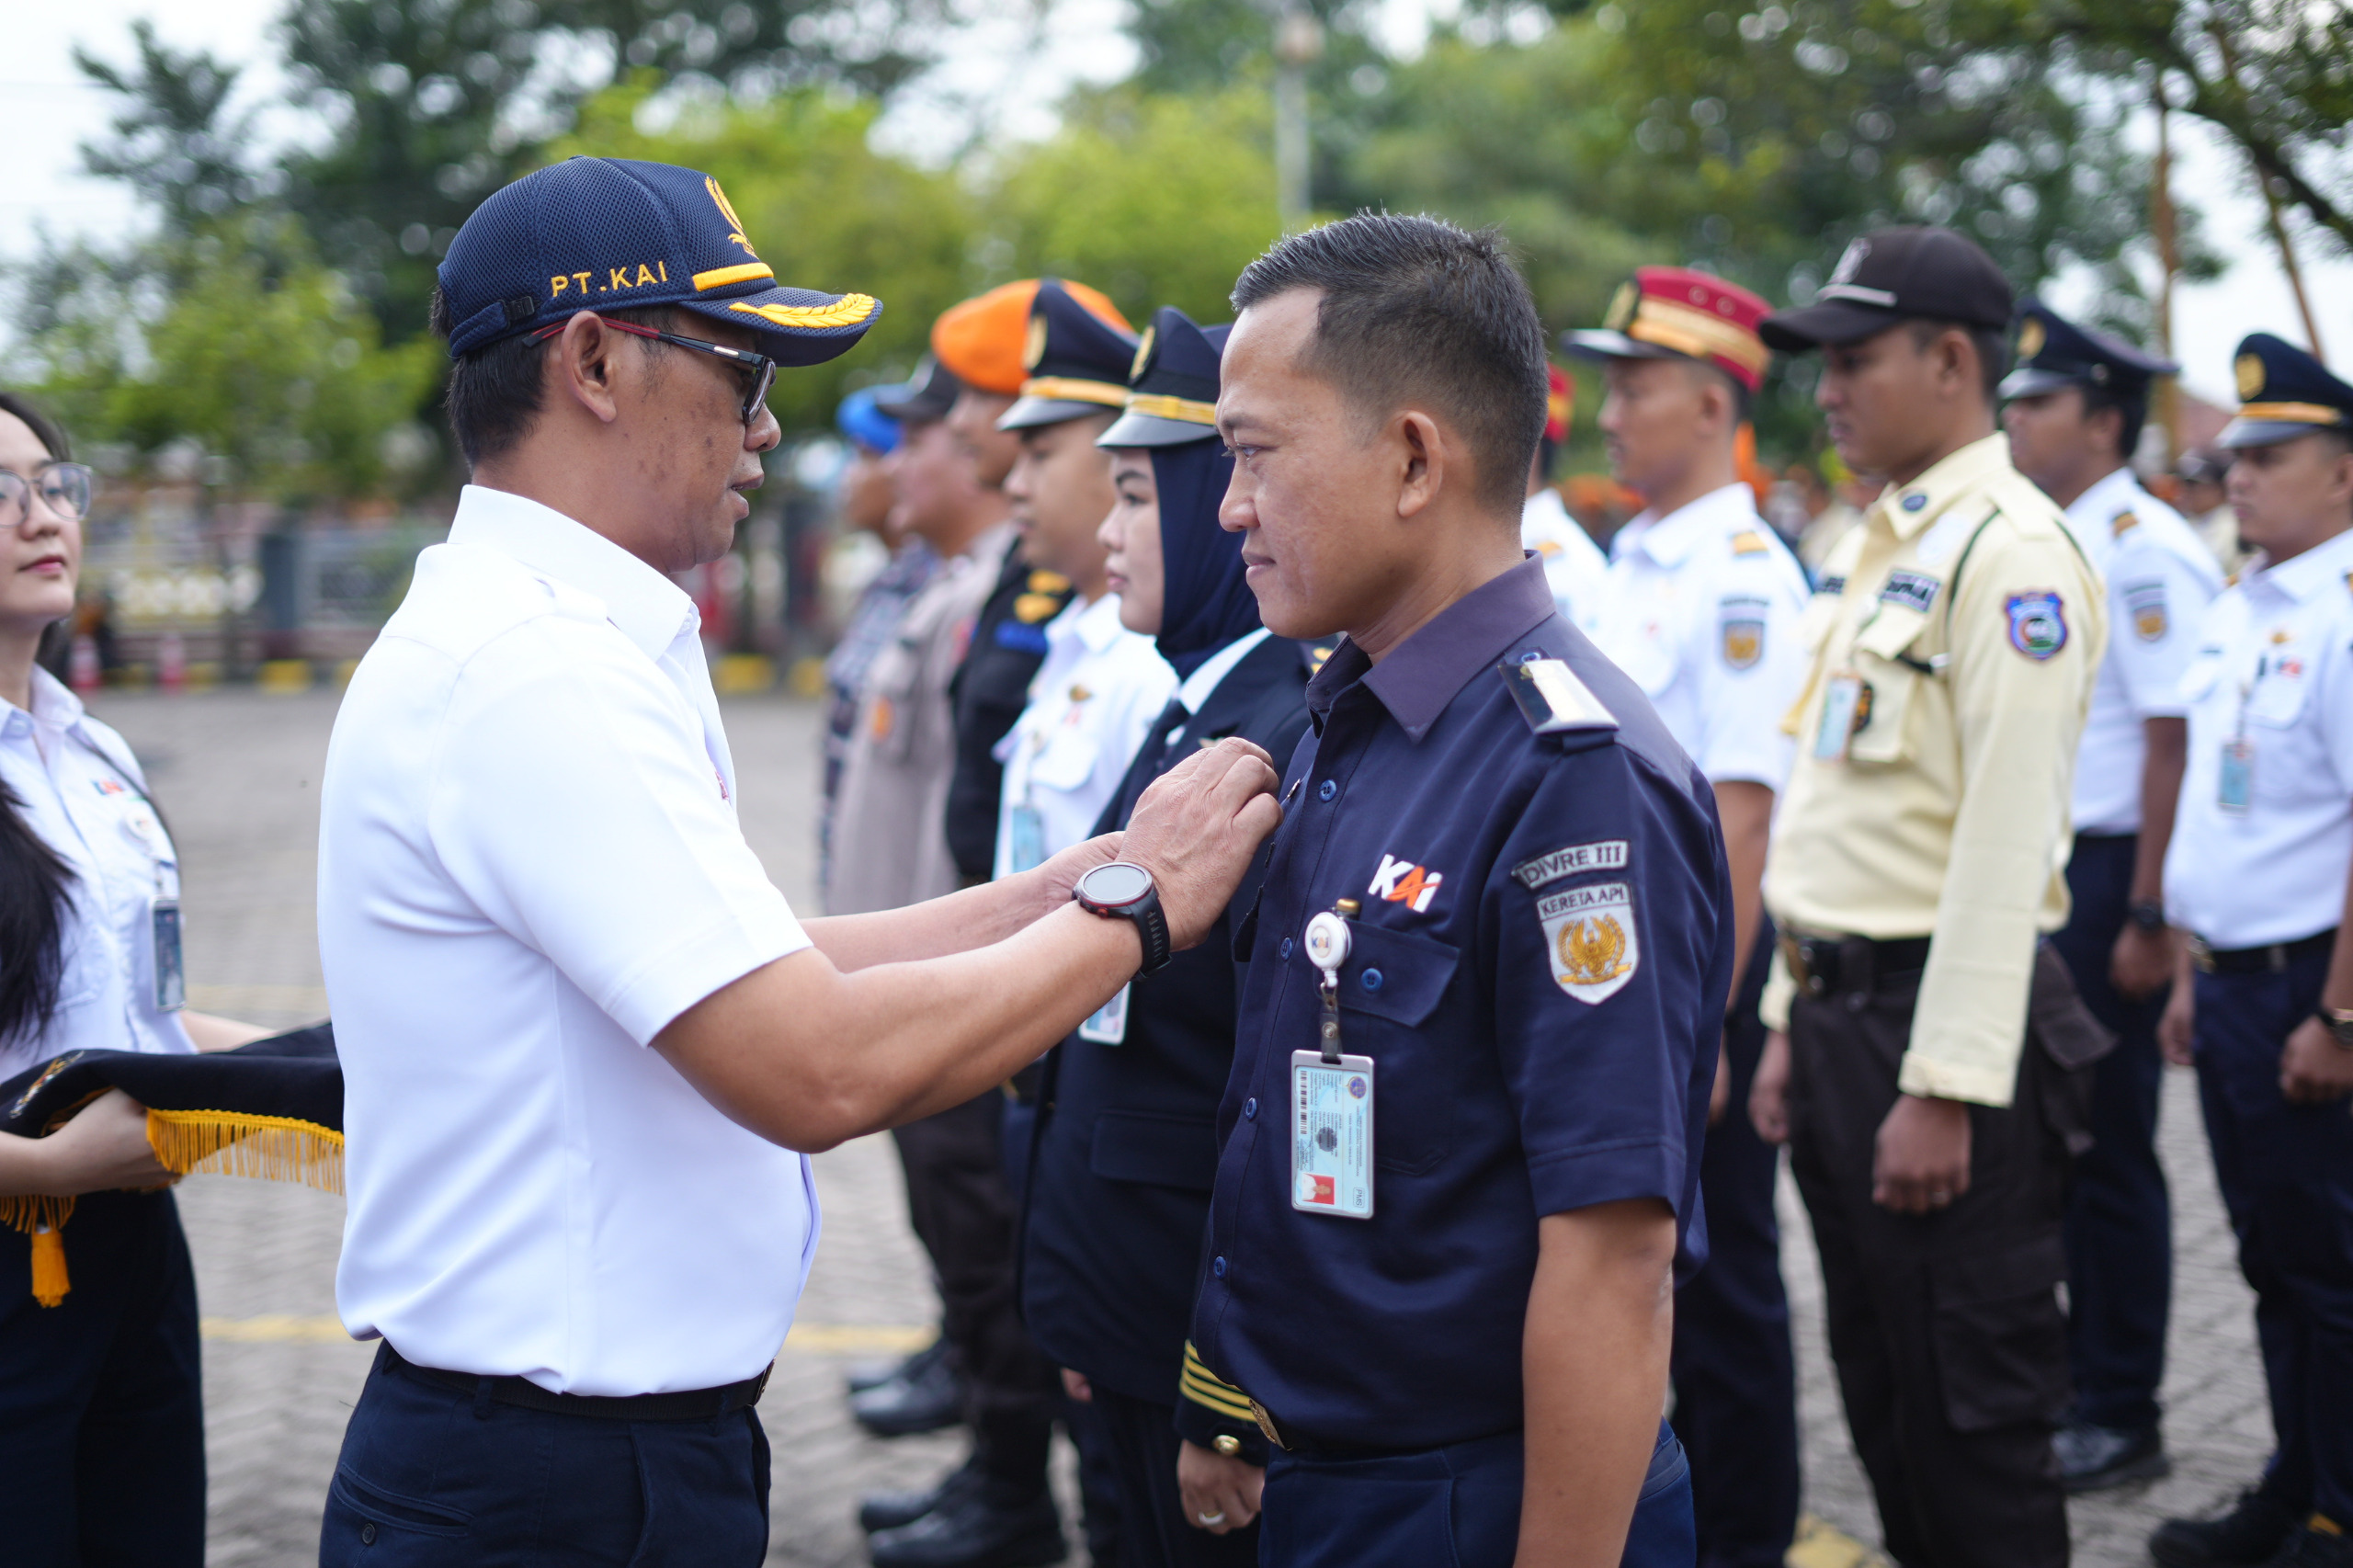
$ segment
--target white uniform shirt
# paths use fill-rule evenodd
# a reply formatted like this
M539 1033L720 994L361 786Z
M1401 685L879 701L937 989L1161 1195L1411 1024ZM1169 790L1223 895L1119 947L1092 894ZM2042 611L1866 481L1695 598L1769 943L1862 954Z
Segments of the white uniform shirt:
M112 728L87 715L78 697L37 666L31 677L31 710L0 702L0 779L16 797L23 822L68 866L70 904L62 922L60 981L54 1011L44 1029L0 1043L0 1078L65 1052L87 1048L184 1054L194 1050L176 1012L157 1007L156 907L159 899L176 903L179 891L177 853L147 795L144 778L127 744Z
M1118 596L1105 593L1090 603L1068 605L1045 629L1048 649L1029 687L1029 702L995 752L1005 765L994 874L999 878L1022 870L1086 838L1113 795L1149 729L1177 688L1177 678L1149 637L1120 626Z
M2272 568L2257 561L2215 600L2200 626L2197 653L2180 688L2188 705L2188 764L2164 875L2168 917L2221 949L2298 941L2340 925L2353 851L2353 530ZM2225 797L2226 784L2245 806L2234 810Z
M1748 485L1736 483L1706 494L1663 518L1646 510L1616 535L1602 592L1589 596L1581 629L1644 690L1670 732L1712 783L1748 780L1779 790L1790 767L1794 744L1781 723L1806 676L1807 657L1799 632L1808 597L1804 573L1785 544L1760 520Z
M2146 719L2183 715L2180 682L2197 647L2198 628L2206 607L2221 589L2222 574L2190 526L2170 506L2145 493L2129 469L2120 468L2088 489L2065 512L2066 522L2107 582L2111 632L2079 749L2071 815L2077 833L2123 835L2139 831Z
M1608 560L1583 526L1568 512L1560 492L1548 486L1528 498L1523 509L1522 547L1540 557L1558 613L1574 624L1594 608L1593 600L1608 571Z
M536 502L468 486L446 543L420 555L408 596L358 667L338 713L323 778L318 937L346 1082L347 1220L336 1285L341 1316L356 1337L383 1336L412 1362L469 1373L521 1376L552 1391L621 1396L719 1386L756 1375L781 1346L817 1240L817 1207L806 1160L741 1128L711 1106L647 1042L683 1011L735 979L810 943L737 827L733 771L689 598L666 578L601 536Z

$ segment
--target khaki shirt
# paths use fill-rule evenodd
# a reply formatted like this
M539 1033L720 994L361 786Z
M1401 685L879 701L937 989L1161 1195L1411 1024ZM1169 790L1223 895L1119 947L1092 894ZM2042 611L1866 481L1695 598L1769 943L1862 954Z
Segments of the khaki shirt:
M954 722L949 687L1014 539L1011 524L1001 524L980 536L965 552L946 562L913 599L865 673L843 767L824 902L828 915L859 914L899 907L951 892L961 881L944 834L946 801L954 764Z
M2104 584L2067 532L2060 510L2010 465L2007 437L1996 434L1953 453L1907 486L1889 488L1832 551L1805 623L1812 666L1787 725L1798 738L1797 760L1777 817L1763 891L1773 917L1786 929L1885 939L1932 937L1899 1086L1906 1093L2006 1107L2014 1091L2037 935L2061 927L2068 914L2069 805L2076 753L2108 631ZM1823 722L1841 707L1834 687L1849 676L1864 683L1869 709L1842 746ZM1763 1008L1769 1026L1785 1029L1793 983L1778 957Z

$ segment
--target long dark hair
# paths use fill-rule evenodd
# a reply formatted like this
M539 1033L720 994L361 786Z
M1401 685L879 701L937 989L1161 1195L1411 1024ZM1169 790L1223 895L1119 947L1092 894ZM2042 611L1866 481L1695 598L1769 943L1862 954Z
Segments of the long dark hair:
M24 802L0 783L0 1042L27 1037L46 1027L55 1007L63 971L63 942L72 872L69 867L24 819ZM14 393L0 389L0 410L22 421L42 443L52 460L68 460L71 451L63 431L41 412Z

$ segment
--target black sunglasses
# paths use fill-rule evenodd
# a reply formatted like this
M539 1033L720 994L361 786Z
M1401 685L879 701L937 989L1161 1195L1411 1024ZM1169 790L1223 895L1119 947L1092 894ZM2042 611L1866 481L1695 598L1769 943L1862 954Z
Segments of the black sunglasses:
M631 323L602 316L597 317L607 328L715 356L749 373L752 381L739 411L747 429L758 414L773 384L778 367L775 361L767 357L722 344L674 335ZM563 332L570 320L532 332L526 341L535 346Z
M0 469L0 524L11 528L21 527L29 517L32 496L37 493L52 514L66 521L79 521L87 515L92 494L93 472L83 464L67 461L47 463L29 479L10 470Z

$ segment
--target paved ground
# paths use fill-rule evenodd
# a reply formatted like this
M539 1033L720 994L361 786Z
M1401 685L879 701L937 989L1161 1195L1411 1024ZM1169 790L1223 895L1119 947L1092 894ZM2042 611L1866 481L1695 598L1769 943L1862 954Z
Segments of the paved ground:
M343 1425L370 1354L345 1338L333 1317L332 1277L342 1218L339 1199L275 1184L208 1176L184 1184L181 1200L197 1260L204 1314L212 1506L211 1562L218 1568L290 1568L313 1561L320 1506ZM331 693L274 698L228 690L194 697L108 696L97 706L138 748L183 848L191 1000L199 1006L290 1026L325 1012L313 931L317 779L335 701ZM814 1276L762 1410L777 1452L770 1563L830 1568L865 1561L851 1517L860 1492L923 1482L961 1455L956 1436L880 1443L849 1424L838 1398L841 1367L919 1343L934 1307L917 1250L905 1227L898 1169L885 1140L868 1139L816 1161L826 1225ZM2188 1083L2177 1074L2168 1082L2164 1155L2177 1195L2177 1279L2167 1402L2176 1473L2167 1481L2079 1503L2074 1514L2078 1562L2103 1566L2146 1563L2141 1542L2160 1516L2206 1506L2253 1475L2270 1442L2245 1289L2236 1275ZM779 887L802 903L813 881L811 805L816 776L815 710L806 704L763 698L726 705L747 834ZM1866 1542L1878 1538L1870 1501L1847 1444L1822 1346L1818 1284L1803 1219L1785 1184L1786 1266L1798 1303L1809 1509ZM1842 1568L1855 1557L1825 1551L1809 1568Z

